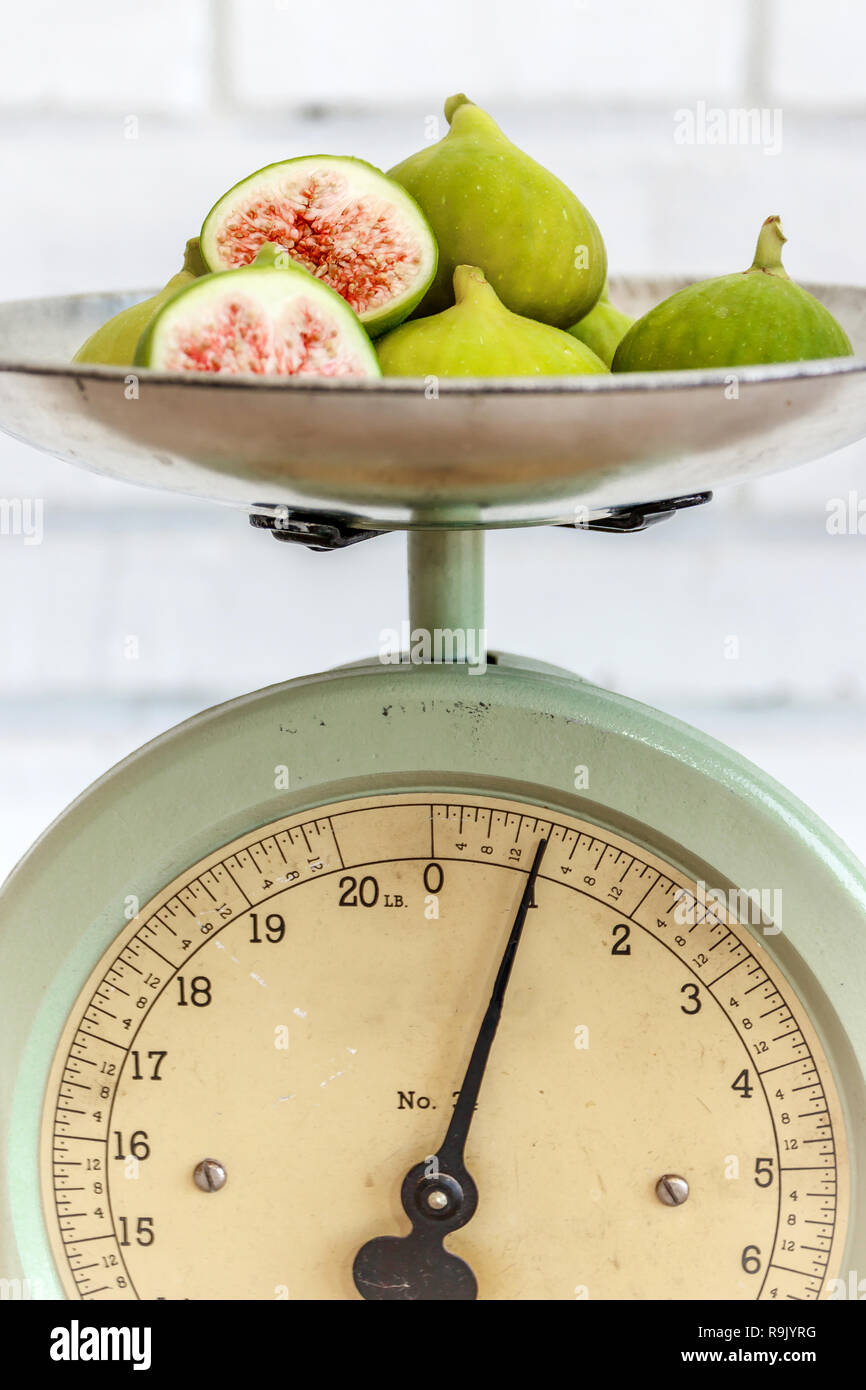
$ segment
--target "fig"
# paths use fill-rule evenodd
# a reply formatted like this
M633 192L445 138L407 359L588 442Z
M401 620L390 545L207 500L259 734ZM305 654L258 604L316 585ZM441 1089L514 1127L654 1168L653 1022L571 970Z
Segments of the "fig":
M249 265L265 242L279 243L291 258L343 297L373 337L405 320L422 298L435 274L438 251L429 223L413 198L399 185L369 163L350 157L308 156L273 164L257 171L230 189L207 214L201 230L201 251L210 271L222 271Z
M132 364L139 339L156 312L177 290L190 283L198 276L204 274L206 269L200 255L199 237L187 241L182 269L172 277L159 293L115 315L92 334L78 350L72 360L78 363L100 363L112 365Z
M380 363L385 376L450 376L495 377L606 373L607 368L588 347L561 330L511 312L503 305L480 268L463 265L456 267L453 278L455 304L439 314L411 321L394 329L376 343Z
M478 265L505 306L514 313L565 329L589 312L599 296L606 277L606 253L600 232L589 212L563 183L509 141L488 113L459 93L447 100L444 111L451 127L444 138L393 167L389 172L417 201L429 219L439 246L438 272L418 311L421 315L438 313L452 304L452 278L457 265Z
M781 247L786 241L778 216L769 216L762 225L752 266L745 271L700 282L682 289L652 309L629 329L616 351L611 368L615 372L674 370L787 362L849 355L854 350L845 332L821 302L789 278L781 263Z
M601 295L589 313L567 331L584 343L609 367L620 341L634 322L633 318L618 309L610 302L608 284L606 279Z
M270 244L261 250L254 263L239 270L207 274L182 288L163 304L142 335L135 354L135 364L167 371L193 371L213 373L366 378L381 376L375 351L357 316L338 293L293 261L283 249Z

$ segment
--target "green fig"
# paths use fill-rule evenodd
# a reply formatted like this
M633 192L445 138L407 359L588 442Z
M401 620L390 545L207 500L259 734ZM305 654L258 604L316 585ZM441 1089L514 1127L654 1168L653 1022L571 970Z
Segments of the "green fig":
M396 165L388 173L412 195L428 217L439 246L439 266L435 279L416 313L435 314L452 304L452 278L457 265L476 265L482 270L505 306L513 312L565 330L588 312L599 297L606 275L606 252L597 224L572 192L557 178L511 143L488 114L461 94L448 99L444 108L451 127L443 139Z
M429 223L414 199L401 186L370 164L356 158L319 155L291 159L262 168L229 189L206 215L201 231L201 251L207 267L214 272L250 265L263 243L280 243L292 259L340 293L361 320L370 335L374 337L401 322L416 307L433 279L437 262L437 248Z
M134 357L137 365L175 372L252 373L257 375L374 378L381 375L374 348L358 317L340 295L289 257L287 251L276 243L262 246L252 264L237 269L203 275L173 293L152 317L139 342Z
M502 303L480 269L463 265L456 267L453 278L456 303L439 314L405 323L378 340L376 347L384 376L442 376L498 377L606 373L607 368L588 347L561 330L512 313Z
M198 237L187 241L182 269L172 277L158 294L126 309L114 316L93 333L78 350L72 360L77 363L99 363L113 365L132 364L138 341L152 318L164 302L178 290L207 272L201 256Z
M610 302L608 284L606 279L601 295L589 313L567 331L585 344L609 367L619 343L635 320L617 308Z
M699 282L680 290L647 313L630 328L617 349L611 366L614 372L673 370L788 362L849 355L854 351L845 331L817 299L789 278L781 263L781 246L786 242L778 216L770 216L762 225L752 266L745 271Z

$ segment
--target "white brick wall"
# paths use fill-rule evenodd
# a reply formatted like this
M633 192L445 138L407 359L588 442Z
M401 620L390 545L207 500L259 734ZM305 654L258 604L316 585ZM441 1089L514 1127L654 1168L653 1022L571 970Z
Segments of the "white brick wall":
M146 5L133 0L78 0L66 5L53 0L27 0L26 5L3 0L3 41L0 51L0 106L17 110L109 110L124 115L144 111L189 112L201 108L211 90L208 63L211 47L212 6L205 0L147 0Z
M722 6L691 0L624 0L616 5L597 0L540 0L530 8L516 0L441 0L434 6L407 6L404 0L369 0L362 6L337 5L300 7L288 0L232 0L230 7L230 45L233 55L233 90L242 103L252 106L334 102L368 105L372 98L385 106L403 102L422 113L441 110L441 94L464 89L480 101L546 98L585 102L600 96L628 102L665 99L673 89L688 97L730 98L739 92L746 38L746 0L729 0Z
M183 244L216 197L237 178L272 160L320 149L359 154L386 168L424 142L424 120L456 86L491 104L510 136L575 186L601 224L616 271L709 273L748 264L759 221L772 210L786 218L789 270L798 277L866 283L863 53L866 4L788 0L660 0L657 4L562 0L445 3L433 9L389 2L303 7L280 0L78 1L75 5L5 2L0 67L0 298L160 283L176 269ZM77 791L139 743L204 706L247 689L364 655L405 615L402 537L388 537L331 557L279 548L233 512L137 490L77 471L0 436L0 497L39 496L45 503L45 540L38 548L0 535L0 874ZM762 763L808 801L866 858L866 813L858 790L866 770L866 620L862 602L866 536L828 536L827 499L866 491L866 451L861 445L805 468L740 489L641 538L585 536L547 529L489 537L489 630L493 644L559 663L694 722ZM674 111L699 103L782 105L782 152L768 156L760 145L682 145L674 141ZM286 636L278 645L254 598L264 593L286 596ZM739 638L739 657L725 658L724 639ZM136 661L123 655L129 635L140 641Z
M866 7L861 0L822 0L819 5L812 0L772 0L768 49L768 76L771 99L787 104L795 103L818 109L853 109L862 113L866 105Z
M453 88L473 89L481 101L563 100L586 103L739 102L743 95L822 109L864 109L863 62L866 43L866 8L855 0L724 0L538 0L529 8L518 0L440 0L436 6L407 6L403 0L368 0L363 7L345 0L302 6L291 0L153 0L77 0L73 6L56 0L3 1L3 45L0 51L0 105L13 109L132 113L183 113L223 109L232 102L251 110L264 108L406 106L427 113Z

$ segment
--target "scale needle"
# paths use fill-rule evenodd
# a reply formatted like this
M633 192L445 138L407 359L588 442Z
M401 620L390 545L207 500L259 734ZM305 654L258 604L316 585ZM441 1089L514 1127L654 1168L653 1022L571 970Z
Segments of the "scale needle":
M464 1151L488 1059L500 1019L505 995L547 841L544 837L538 844L487 1007L444 1140L437 1153L410 1168L401 1186L401 1202L413 1226L406 1237L378 1237L364 1244L354 1259L353 1274L356 1287L365 1300L476 1300L477 1280L467 1263L444 1248L444 1237L467 1224L478 1207L478 1188L465 1165Z

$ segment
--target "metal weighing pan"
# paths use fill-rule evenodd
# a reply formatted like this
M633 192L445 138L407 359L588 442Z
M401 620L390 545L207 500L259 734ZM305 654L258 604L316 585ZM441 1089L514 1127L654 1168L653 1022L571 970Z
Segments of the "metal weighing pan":
M855 357L725 370L524 379L386 379L368 382L195 375L69 364L76 347L105 319L151 292L98 293L0 303L0 429L62 459L112 477L248 508L264 503L331 513L361 528L494 527L575 521L576 510L631 506L711 490L816 459L866 435L866 288L809 286L843 324L855 347ZM612 280L612 299L635 316L683 286L681 279Z

